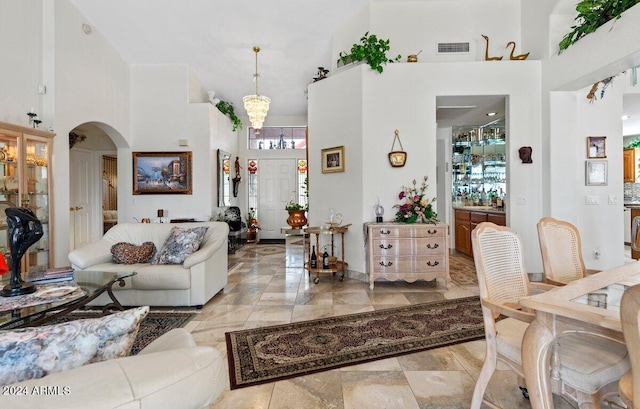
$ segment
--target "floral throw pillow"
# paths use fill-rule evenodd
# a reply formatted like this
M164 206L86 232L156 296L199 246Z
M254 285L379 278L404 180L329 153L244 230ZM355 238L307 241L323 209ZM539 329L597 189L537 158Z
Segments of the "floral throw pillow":
M145 263L149 262L155 253L156 249L155 244L149 241L141 244L140 247L134 244L123 242L116 243L111 248L111 253L114 261L119 264L128 264Z
M173 227L171 230L160 251L159 250L151 261L152 264L179 264L183 263L186 257L198 250L202 242L207 231L208 227L204 226L203 227L185 228Z
M149 307L145 306L116 313L98 318L84 319L46 326L0 331L0 385L6 385L30 379L40 378L52 373L68 370L90 363L127 356L130 352L141 322L149 311Z

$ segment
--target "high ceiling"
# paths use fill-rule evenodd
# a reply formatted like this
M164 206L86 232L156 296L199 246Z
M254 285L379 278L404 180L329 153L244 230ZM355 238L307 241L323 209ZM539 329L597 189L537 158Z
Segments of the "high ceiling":
M242 96L254 93L255 53L251 50L255 44L262 48L258 56L259 80L259 93L272 99L269 116L305 116L307 112L306 90L320 66L331 68L331 51L333 34L338 27L368 3L380 1L390 2L407 0L326 0L322 1L298 0L227 1L199 0L71 0L87 20L92 29L102 34L127 62L133 64L186 64L191 67L205 89L216 92L215 97L232 102L236 107L236 112L243 113ZM496 110L495 103L502 103L503 107L499 112L504 115L503 98L457 97L447 101L439 98L438 105L476 106L476 108L457 108L437 109L438 124L446 126L483 124L485 112ZM632 110L631 117L640 119L640 107L628 108L625 98L625 111ZM563 0L559 2L574 6L570 0ZM630 122L625 121L625 127L632 126ZM414 0L426 2L435 0ZM630 98L629 104L636 101Z
M255 44L262 48L258 56L259 74L259 93L272 99L269 115L307 115L306 88L316 74L319 66L331 67L331 52L333 32L347 19L368 3L381 0L327 0L321 1L299 0L226 1L200 0L71 0L93 28L104 36L128 63L150 64L185 63L192 68L205 89L216 91L216 97L234 103L237 112L242 106L242 96L254 93L255 53L251 50Z

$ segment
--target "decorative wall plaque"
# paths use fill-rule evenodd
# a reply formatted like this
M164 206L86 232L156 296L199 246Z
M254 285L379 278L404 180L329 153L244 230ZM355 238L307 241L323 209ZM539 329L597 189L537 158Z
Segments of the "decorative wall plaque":
M402 167L406 164L407 153L403 149L399 136L399 130L396 129L394 139L391 150L388 155L389 161L392 167ZM398 141L401 151L394 150L396 140Z

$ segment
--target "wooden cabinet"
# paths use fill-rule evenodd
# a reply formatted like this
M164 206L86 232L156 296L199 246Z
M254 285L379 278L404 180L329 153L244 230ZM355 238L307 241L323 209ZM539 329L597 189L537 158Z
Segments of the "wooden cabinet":
M479 224L486 221L494 223L498 225L505 226L506 224L506 216L502 213L497 213L478 210L469 210L455 209L455 246L456 250L473 258L473 251L471 241L471 233L475 227Z
M640 173L639 165L640 157L640 149L636 148L629 148L623 150L623 172L624 182L630 182L635 183L637 178Z
M52 203L51 192L52 180L49 168L52 152L52 139L55 134L41 130L0 122L0 201L8 202L8 206L17 206L28 207L32 210L43 225L44 234L42 238L30 247L22 262L22 268L25 272L38 271L43 271L51 267L52 241L51 209ZM9 240L6 234L0 234L0 249L10 266L10 255ZM5 211L0 214L0 230L8 230Z
M471 236L470 217L471 211L457 210L455 212L455 247L458 251L471 256L472 249L471 246Z
M448 251L449 234L447 225L443 223L431 224L365 223L367 250L367 266L369 277L370 287L373 291L375 278L383 278L391 281L402 280L413 283L417 280L432 280L438 278L444 279L446 288L450 288L450 283Z

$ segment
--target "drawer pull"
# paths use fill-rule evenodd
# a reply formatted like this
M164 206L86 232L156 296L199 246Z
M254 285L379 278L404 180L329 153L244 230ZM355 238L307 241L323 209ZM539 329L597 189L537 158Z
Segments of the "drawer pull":
M385 245L384 244L380 244L379 246L380 248L385 250L390 249L393 247L392 244L389 244L389 245L385 247Z
M380 234L385 235L387 235L391 233L390 230L380 230Z
M436 243L432 245L433 244L429 243L425 246L429 249L437 249L439 246L440 245Z
M430 229L426 231L430 234L435 234L439 231L437 230L432 230Z
M385 264L382 260L379 264L384 267L390 267L394 264L391 262L390 261Z
M436 266L440 264L438 263L440 262L436 261L432 263L431 261L427 261L429 262L425 263L429 266L435 267Z

